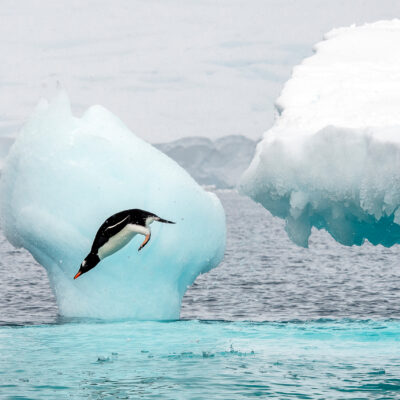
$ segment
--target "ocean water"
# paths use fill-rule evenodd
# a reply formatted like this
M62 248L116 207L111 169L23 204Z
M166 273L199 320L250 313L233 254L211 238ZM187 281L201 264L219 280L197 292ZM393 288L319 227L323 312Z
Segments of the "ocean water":
M251 397L286 399L290 398L307 399L383 398L391 399L400 397L400 381L399 344L400 326L399 322L325 322L289 323L210 322L193 320L164 323L151 322L71 323L25 327L5 327L0 330L0 397L11 399L193 399L241 399Z
M250 397L315 399L389 399L400 398L400 288L399 247L385 248L380 246L344 247L337 244L325 232L314 232L309 249L298 248L287 239L282 221L273 218L263 208L231 191L217 191L227 212L228 236L226 256L221 266L198 278L182 300L181 321L162 322L70 320L60 317L43 268L37 265L25 251L13 248L1 237L0 246L0 399L48 399L63 398L82 399L240 399Z

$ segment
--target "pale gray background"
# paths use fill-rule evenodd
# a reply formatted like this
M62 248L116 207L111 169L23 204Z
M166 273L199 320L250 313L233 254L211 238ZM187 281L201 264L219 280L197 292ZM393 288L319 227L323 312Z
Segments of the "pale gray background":
M400 0L209 0L118 0L114 1L92 0L55 1L51 0L24 1L2 0L0 6L0 155L5 152L9 142L6 138L15 136L40 97L53 95L58 84L68 90L75 112L80 113L90 104L102 104L121 118L136 134L150 142L164 142L187 136L204 136L213 138L240 133L256 140L272 124L274 116L273 103L291 72L292 67L311 54L313 44L322 39L324 33L335 27L400 17Z

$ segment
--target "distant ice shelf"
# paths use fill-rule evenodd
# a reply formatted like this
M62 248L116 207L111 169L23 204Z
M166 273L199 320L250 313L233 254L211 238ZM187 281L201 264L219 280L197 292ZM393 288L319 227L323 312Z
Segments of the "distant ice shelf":
M291 78L285 85L276 105L279 114L273 127L265 133L263 140L258 145L255 157L241 179L240 190L260 203L274 215L286 219L286 229L291 240L301 246L307 246L312 227L327 230L335 240L346 245L361 245L366 239L375 244L390 246L400 241L400 19L337 29L328 33L323 41L315 45L315 54L295 68Z
M124 318L167 320L179 318L181 299L188 286L192 284L198 275L218 265L224 254L226 232L224 211L217 196L205 191L174 161L130 132L121 121L101 106L90 107L80 119L72 116L67 95L62 92L51 104L42 101L15 141L5 162L0 183L1 197L1 225L7 238L14 246L26 248L46 269L62 315L75 317ZM140 208L176 222L175 226L153 223L151 241L141 252L137 251L142 238L138 237L117 253L105 259L95 268L78 279L72 280L81 262L88 252L97 229L105 219L116 212L130 208Z
M213 141L205 137L189 137L166 143L155 144L155 146L177 162L181 166L186 169L195 180L200 184L206 186L213 186L220 189L235 188L240 177L249 164L254 154L257 141L251 139L241 135L232 135L223 137Z

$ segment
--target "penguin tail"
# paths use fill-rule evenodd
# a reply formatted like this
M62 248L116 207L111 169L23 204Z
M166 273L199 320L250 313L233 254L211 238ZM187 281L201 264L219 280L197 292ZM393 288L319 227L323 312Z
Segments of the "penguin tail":
M159 222L171 224L175 224L175 222L174 222L160 218L159 216L157 220Z

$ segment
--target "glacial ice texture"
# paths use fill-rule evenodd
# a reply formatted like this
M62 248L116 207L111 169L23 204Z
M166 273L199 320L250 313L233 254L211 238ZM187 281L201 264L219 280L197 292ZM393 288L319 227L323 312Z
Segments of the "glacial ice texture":
M162 320L179 318L181 299L188 286L192 284L198 275L218 265L223 256L225 245L225 215L219 200L214 194L206 192L174 161L130 132L121 121L101 106L93 106L79 119L72 115L67 96L62 93L49 104L43 101L22 130L7 157L1 180L1 206L2 228L13 246L26 248L40 264L45 267L57 299L60 313L65 316L107 318L128 318ZM137 250L144 237L138 235L120 251L105 259L95 268L78 279L72 280L81 262L88 252L98 228L105 219L116 212L130 208L141 208L173 221L175 225L152 223L152 239L142 251Z
M389 246L400 242L400 49L400 19L333 30L326 35L325 40L315 45L315 54L296 67L277 101L278 116L274 125L264 136L257 148L256 155L241 179L240 190L259 202L273 214L286 220L286 230L291 240L301 246L307 246L312 227L327 230L335 240L346 245L361 245L366 239L374 244Z

